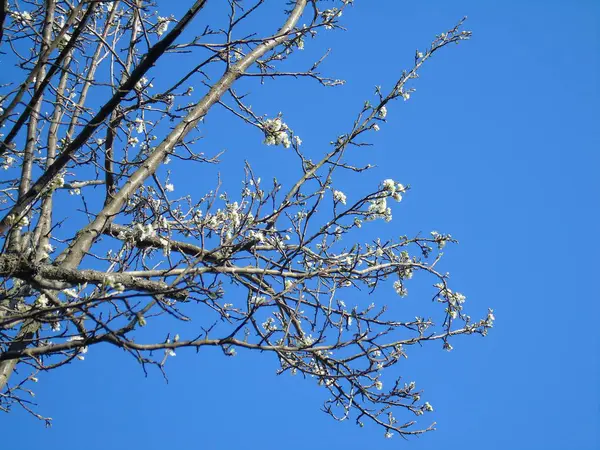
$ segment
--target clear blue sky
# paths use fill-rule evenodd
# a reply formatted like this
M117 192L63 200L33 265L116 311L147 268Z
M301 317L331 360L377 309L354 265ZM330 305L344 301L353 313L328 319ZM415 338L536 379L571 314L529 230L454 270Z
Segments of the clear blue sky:
M254 89L254 111L274 115L280 111L315 154L346 129L354 114L372 94L374 85L390 86L401 69L410 67L414 52L466 14L473 40L439 53L425 68L410 101L389 107L388 122L376 136L367 159L379 166L357 186L354 179L338 181L349 196L369 189L384 178L393 178L413 187L396 211L394 221L377 230L382 237L436 230L451 233L461 244L447 249L444 268L451 272L454 286L466 294L472 316L483 315L489 306L495 309L497 323L488 337L457 338L451 353L432 347L414 351L398 370L417 382L435 409L426 419L438 422L437 431L409 441L384 439L382 430L335 422L319 411L323 393L309 380L275 376L276 362L268 355L244 354L225 359L219 352L181 352L168 363L169 385L154 371L147 379L134 361L114 349L93 349L84 361L42 376L36 388L40 411L55 418L51 430L20 412L0 416L3 448L88 449L341 449L450 449L475 448L496 449L591 450L600 448L599 293L600 197L600 2L591 0L485 1L466 0L380 1L355 0L356 6L342 17L348 32L321 33L297 60L306 61L329 46L333 52L321 70L328 75L349 81L341 88L325 90L309 82L273 82ZM204 144L210 150L228 149L223 170L237 189L244 157L250 160L263 179L287 179L281 168L293 159L283 150L263 147L256 132L227 133L218 127L224 112L216 110L207 118ZM198 30L212 21L217 9L209 9L197 19ZM167 12L176 12L191 1L161 2ZM380 293L377 301L395 301L393 294ZM190 190L194 185L180 181L175 189Z

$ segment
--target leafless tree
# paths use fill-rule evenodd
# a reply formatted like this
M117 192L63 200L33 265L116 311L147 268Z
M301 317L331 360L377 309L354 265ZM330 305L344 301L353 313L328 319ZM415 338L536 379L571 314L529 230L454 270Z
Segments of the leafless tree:
M12 66L0 89L1 159L0 193L2 250L0 257L0 408L6 411L17 404L47 423L30 399L39 374L83 359L89 348L104 342L126 351L144 367L155 366L164 374L168 358L181 348L219 347L230 358L238 351L270 352L278 363L278 373L300 374L330 392L323 410L337 420L374 421L388 437L418 434L433 428L410 419L433 409L413 383L400 381L384 386L380 377L416 346L432 341L451 351L450 337L465 334L485 334L495 320L492 311L483 319L473 320L463 311L464 296L448 287L448 275L437 269L443 247L454 240L447 234L377 239L365 244L357 240L373 220L392 220L391 202L401 200L409 188L389 178L352 201L334 186L336 177L361 177L372 166L358 167L351 157L386 120L387 109L396 100L408 100L420 69L438 50L471 37L461 24L435 37L429 47L415 54L413 66L400 73L394 86L377 88L375 99L360 106L344 134L333 136L329 151L313 162L282 115L255 111L234 87L240 79L257 88L275 78L309 79L326 88L343 83L318 72L324 56L307 70L288 71L298 50L323 31L339 29L342 13L352 6L352 0L297 0L281 3L280 23L264 20L265 29L244 35L245 24L265 9L265 0L222 2L224 26L198 28L207 0L190 1L183 17L161 17L156 5L147 0L4 0L1 7L3 67ZM213 107L224 108L268 145L285 148L297 155L297 181L292 184L262 182L249 163L238 161L246 169L241 190L227 193L220 183L200 198L173 193L178 178L164 167L177 158L216 178L221 154L204 149L199 139L205 117ZM366 298L374 291L385 297L404 297L414 272L432 280L431 295L424 304L425 316L404 321ZM154 88L166 55L175 53L196 65L186 73L168 67L168 88ZM364 303L350 308L342 300L347 290L364 292Z

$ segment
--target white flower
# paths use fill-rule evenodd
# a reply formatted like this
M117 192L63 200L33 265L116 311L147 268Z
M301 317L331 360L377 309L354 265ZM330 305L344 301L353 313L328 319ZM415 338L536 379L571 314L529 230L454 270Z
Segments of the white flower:
M301 341L302 344L306 346L308 346L312 345L315 341L312 335L304 335Z
M424 406L426 411L432 412L434 410L432 406L429 402L425 402Z
M145 77L143 77L136 83L135 87L137 90L141 90L142 89L147 85L148 81L149 80Z
M171 183L167 183L165 186L165 190L168 192L173 192L174 190L174 185Z
M7 216L6 220L9 225L13 225L18 229L20 229L29 225L29 220L27 216L23 216L23 217L19 219L16 215L11 214Z
M383 189L393 194L396 190L396 184L394 180L392 179L385 179L382 183Z
M388 430L385 434L385 438L389 439L392 438L394 433L393 433L389 431Z
M9 12L9 14L15 22L17 22L21 24L22 25L26 25L30 23L32 19L32 18L29 12L26 11L21 13L19 12Z
M288 148L291 146L291 142L288 135L286 131L282 131L277 134L276 138L277 144L281 144L285 147L283 148Z
M268 135L264 138L266 139L263 141L265 145L269 146L274 145L276 144L275 137L272 135Z
M294 136L294 140L296 145L299 146L302 144L302 141L299 136Z
M395 280L393 287L395 288L394 289L399 296L404 297L408 294L401 281L397 280L396 282Z
M156 30L156 32L158 36L162 36L167 30L169 25L170 20L169 18L161 17L160 16L156 19L158 20Z
M128 144L129 144L133 147L134 147L139 143L139 139L136 137L130 137L128 140Z
M378 379L375 383L375 386L377 390L382 390L383 388L383 383L379 380Z
M66 47L69 42L71 38L71 36L69 33L65 33L64 35L59 42L58 47L61 51Z
M373 130L378 131L380 130L380 128L378 124L375 124L372 126Z
M36 302L38 305L44 308L48 306L48 301L47 297L43 294L39 296Z
M384 106L383 106L379 109L378 114L378 116L382 119L384 119L386 117L387 113L387 108Z
M273 331L277 330L277 327L274 322L276 321L271 317L268 317L265 322L262 323L262 327L267 331Z
M264 128L267 131L271 133L275 133L281 130L283 124L280 118L277 118L273 119L268 119L265 121Z
M251 297L250 302L256 304L256 305L260 305L266 302L266 298L264 296L254 295L255 296Z
M62 292L67 296L73 298L78 298L78 296L77 292L73 289L64 289Z
M143 133L145 130L145 124L144 120L140 118L136 118L134 122L137 133Z
M410 93L408 92L402 92L402 94L401 94L404 100L404 101L408 101L410 98Z
M346 205L347 198L345 194L342 191L334 190L333 195L334 200L343 204Z
M495 316L492 309L489 309L487 317L485 322L485 326L489 327L493 327L493 323L495 319Z
M15 159L14 158L10 156L6 156L3 164L2 167L3 170L7 170L12 166L15 161Z
M369 212L371 212L377 214L382 214L382 215L387 213L387 203L386 198L381 198L373 200L372 200L370 205L369 208Z
M63 174L59 174L53 178L49 185L49 189L51 190L58 189L63 187L65 182Z
M272 145L282 145L286 148L291 147L291 142L289 134L289 128L286 124L282 122L281 118L278 117L274 119L268 119L261 125L265 133L265 138L264 143L269 146ZM295 136L294 138L296 145L300 145L302 142L300 138Z

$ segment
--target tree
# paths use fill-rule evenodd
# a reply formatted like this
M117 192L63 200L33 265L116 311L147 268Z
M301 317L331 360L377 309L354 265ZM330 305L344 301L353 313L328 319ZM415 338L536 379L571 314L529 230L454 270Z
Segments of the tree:
M486 334L495 319L491 310L484 319L472 320L463 310L464 296L450 288L447 275L437 269L445 244L455 242L448 233L390 239L386 236L360 243L372 221L392 221L391 203L401 201L409 187L389 178L352 200L334 186L340 177L360 177L373 166L353 163L353 152L369 144L367 138L386 122L387 109L397 100L409 100L420 69L439 49L467 40L471 33L462 29L463 22L436 37L428 48L415 53L414 65L400 74L394 86L376 89L376 97L357 109L355 121L314 161L282 114L252 109L249 94L240 94L235 86L254 87L277 78L310 79L327 88L344 83L318 72L326 54L306 70L289 69L306 39L316 38L322 30L341 29L340 18L353 1L290 1L275 31L246 31L247 23L266 8L264 0L229 0L224 27L208 26L199 33L189 31L208 0L192 1L180 18L160 16L156 5L147 0L35 0L2 4L2 48L20 79L2 86L0 118L4 132L0 148L3 177L0 201L3 209L0 308L0 408L7 411L16 404L49 423L31 404L32 386L40 373L83 360L88 349L103 342L126 351L145 368L153 365L165 374L168 358L181 348L219 347L230 358L238 351L269 352L279 361L278 373L300 374L330 392L323 409L336 420L374 421L387 436L418 434L428 430L411 419L433 409L413 383L397 382L384 386L381 378L414 346L436 341L449 351L453 335ZM297 156L296 183L263 182L250 163L237 159L245 174L240 190L229 180L219 180L216 187L203 194L174 195L178 178L168 163L182 161L216 180L221 154L201 148L204 119L215 105L229 112L268 146L286 149ZM366 298L368 293L405 297L414 273L432 280L431 307L422 317L402 321ZM194 64L193 70L158 72L170 54ZM364 291L363 303L350 308L343 300L346 291ZM181 322L191 322L180 336Z

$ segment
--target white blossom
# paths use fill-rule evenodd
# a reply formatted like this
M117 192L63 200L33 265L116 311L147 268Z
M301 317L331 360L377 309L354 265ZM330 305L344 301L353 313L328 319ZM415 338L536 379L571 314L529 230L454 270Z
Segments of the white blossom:
M15 161L15 159L14 158L10 156L6 156L2 165L2 169L4 170L8 170L12 166Z
M395 291L399 296L404 297L408 294L407 290L404 287L402 282L398 280L396 281L395 281L393 286Z
M369 212L370 212L383 215L387 213L387 203L386 198L380 198L378 199L372 200L369 207Z
M162 36L167 30L169 25L170 19L171 18L162 17L158 16L157 21L156 32L158 36Z
M333 193L334 200L343 204L346 205L347 198L346 196L343 192L338 190L334 190Z
M383 189L393 194L396 190L396 184L394 180L392 179L385 179L382 183L382 185Z
M264 143L269 146L274 145L281 145L285 148L289 148L291 146L291 142L289 133L290 131L287 124L283 123L280 117L276 117L278 118L265 120L262 126L265 136ZM300 145L302 141L300 138L295 137L296 145Z
M26 11L22 12L15 11L13 12L9 12L9 14L13 20L15 22L20 24L21 25L27 25L31 23L32 19L32 17L30 13Z
M62 292L67 296L75 299L79 297L79 296L75 290L73 289L64 289Z
M140 118L136 118L134 122L135 126L136 132L141 134L142 133L145 131L145 124L144 120Z

